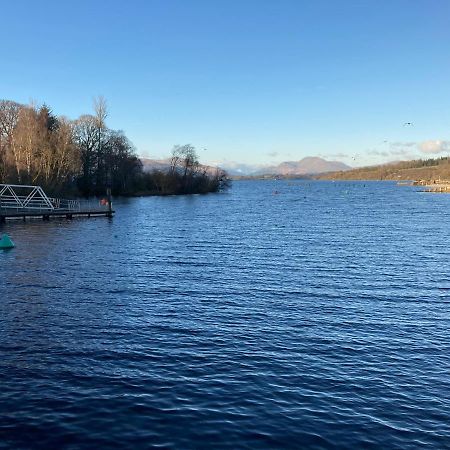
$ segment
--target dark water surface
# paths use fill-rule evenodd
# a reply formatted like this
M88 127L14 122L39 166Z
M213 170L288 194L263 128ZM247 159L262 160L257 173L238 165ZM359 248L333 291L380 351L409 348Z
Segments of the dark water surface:
M130 199L116 202L116 218L7 224L4 228L18 244L15 250L0 253L0 446L15 448L222 448L450 448L450 195L423 194L410 187L398 187L390 183L253 181L235 183L229 194L183 197Z

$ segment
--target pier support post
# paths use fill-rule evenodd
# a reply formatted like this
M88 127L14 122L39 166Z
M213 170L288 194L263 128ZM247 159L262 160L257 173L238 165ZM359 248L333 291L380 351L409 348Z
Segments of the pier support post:
M111 187L108 186L107 191L108 210L107 217L111 218L113 217L112 210L112 202Z

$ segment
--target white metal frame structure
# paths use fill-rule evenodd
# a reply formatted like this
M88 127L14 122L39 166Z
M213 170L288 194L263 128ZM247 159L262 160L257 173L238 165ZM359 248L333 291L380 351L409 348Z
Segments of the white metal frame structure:
M5 184L0 184L0 209L23 209L48 210L50 211L55 209L55 204L47 196L40 186L15 185Z
M109 211L110 205L94 200L71 200L48 197L40 186L15 185L7 184L0 184L0 219L7 214L24 214L29 213L32 215L42 214L71 213L84 213L104 211Z

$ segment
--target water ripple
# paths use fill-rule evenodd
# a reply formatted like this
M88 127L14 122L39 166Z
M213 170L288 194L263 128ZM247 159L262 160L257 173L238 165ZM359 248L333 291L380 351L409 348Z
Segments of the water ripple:
M18 244L14 251L0 254L1 275L0 294L0 447L13 448L281 448L450 448L450 334L448 248L450 197L421 195L412 188L398 188L390 183L353 183L256 181L237 183L229 194L188 197L144 198L117 201L115 220L81 220L6 224L5 229Z

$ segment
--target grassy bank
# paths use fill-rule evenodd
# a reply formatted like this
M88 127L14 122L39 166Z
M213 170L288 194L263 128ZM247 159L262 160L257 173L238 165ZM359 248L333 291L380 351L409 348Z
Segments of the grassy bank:
M355 169L347 171L333 172L319 175L314 178L318 179L339 180L393 180L397 181L404 180L423 180L430 181L442 179L450 180L450 162L448 157L444 157L435 159L404 161L396 163L365 167Z

